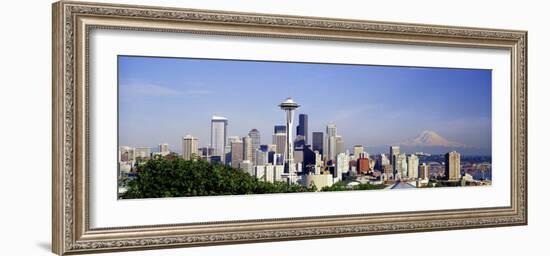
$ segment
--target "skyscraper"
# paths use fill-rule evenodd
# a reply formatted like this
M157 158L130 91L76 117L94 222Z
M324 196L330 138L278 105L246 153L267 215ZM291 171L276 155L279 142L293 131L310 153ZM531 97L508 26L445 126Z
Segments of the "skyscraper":
M241 162L242 162L244 157L243 154L244 149L243 146L243 141L241 140L235 140L231 142L231 166L234 168L239 168L240 161Z
M186 135L186 136L182 138L182 158L186 160L190 160L193 156L194 155L198 155L198 138L194 137L190 135Z
M300 114L299 117L299 123L297 127L297 136L303 136L306 146L309 142L308 141L309 136L308 135L308 115L306 114Z
M312 149L313 151L317 151L321 154L323 154L323 132L313 132L312 135Z
M453 151L448 153L445 155L445 175L448 181L456 181L460 180L461 176L460 171L460 153L456 152L457 151Z
M391 146L390 149L390 156L389 154L390 160L390 164L394 165L394 170L396 165L396 163L395 165L394 160L395 156L400 154L400 147L398 146Z
M248 160L252 163L253 163L252 160L254 159L254 155L253 154L255 150L253 150L253 146L252 139L250 136L246 136L242 138L243 144L243 160Z
M253 129L249 131L248 136L251 138L252 142L252 150L254 151L260 148L260 133L257 129Z
M137 159L137 157L144 159L150 158L151 154L151 148L145 147L136 147L134 150L134 155Z
M336 166L336 173L335 177L337 181L342 180L342 174L344 173L348 173L349 169L349 164L350 160L349 156L345 153L340 153L337 155Z
M169 154L170 150L169 152L169 145L164 143L165 144L160 144L158 145L158 149L161 154L161 155L165 155Z
M429 170L429 164L423 163L422 164L420 167L420 178L423 179L429 179L430 175Z
M281 133L285 133L286 135L286 126L284 125L275 125L274 128L274 134Z
M219 156L223 163L225 157L225 149L227 141L227 131L228 119L224 117L213 115L211 119L211 146L213 149L213 156Z
M407 159L405 154L397 154L399 155L394 155L393 164L394 169L394 173L395 177L398 177L403 178L407 177Z
M353 154L355 159L357 159L358 158L360 154L364 152L364 147L361 145L354 145L353 148Z
M131 147L125 146L121 146L119 149L119 161L123 162L127 162L132 161L135 159L135 149Z
M418 173L419 161L418 157L414 154L412 154L407 158L408 178L413 179L419 178L418 177Z
M284 154L286 146L286 141L287 141L286 137L286 133L277 133L273 135L273 144L276 145L275 150L276 148L275 152L279 154Z
M336 152L336 138L337 132L335 124L328 124L326 127L326 131L327 135L326 139L327 151L327 159L330 160L335 160Z
M343 139L342 136L338 135L336 135L335 140L335 154L337 155L345 152Z

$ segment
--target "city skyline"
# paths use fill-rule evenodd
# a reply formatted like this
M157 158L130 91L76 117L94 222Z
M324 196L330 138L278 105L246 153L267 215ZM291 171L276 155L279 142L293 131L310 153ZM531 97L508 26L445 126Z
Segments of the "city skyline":
M382 153L388 145L397 145L414 137L425 130L434 130L453 141L457 141L480 154L491 154L491 106L490 99L491 85L490 70L470 70L456 69L320 64L161 58L119 56L119 145L153 147L161 143L169 143L171 151L178 152L179 142L186 134L199 138L199 147L210 145L210 119L213 114L228 118L227 136L245 136L253 129L257 129L261 135L260 144L270 144L274 125L285 125L284 116L278 112L276 106L282 99L291 96L303 105L295 115L307 114L307 138L311 138L313 132L324 132L327 125L333 122L338 128L338 135L343 135L345 148L349 149L358 144L373 149L380 145Z

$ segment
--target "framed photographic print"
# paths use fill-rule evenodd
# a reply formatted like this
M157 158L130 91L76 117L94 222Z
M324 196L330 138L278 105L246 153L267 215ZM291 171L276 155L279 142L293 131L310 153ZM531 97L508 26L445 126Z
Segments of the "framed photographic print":
M527 31L520 31L245 13L61 1L53 4L53 252L60 254L240 243L488 227L527 224Z

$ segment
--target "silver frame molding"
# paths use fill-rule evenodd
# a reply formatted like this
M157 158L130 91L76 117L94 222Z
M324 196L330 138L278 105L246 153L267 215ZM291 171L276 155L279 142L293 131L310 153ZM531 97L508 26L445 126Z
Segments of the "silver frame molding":
M527 31L473 28L307 17L170 8L61 1L53 4L52 110L53 114L52 206L52 251L60 255L90 252L243 243L412 232L522 225L527 225ZM221 222L93 229L89 227L88 204L88 110L88 46L89 32L95 29L106 29L234 35L253 37L270 37L312 40L328 40L484 48L507 49L511 52L511 157L511 206L505 207L348 215Z

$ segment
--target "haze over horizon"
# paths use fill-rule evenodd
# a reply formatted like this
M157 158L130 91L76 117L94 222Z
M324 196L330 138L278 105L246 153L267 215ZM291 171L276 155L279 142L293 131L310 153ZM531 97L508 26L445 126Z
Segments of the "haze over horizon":
M119 56L119 145L154 147L161 143L168 143L172 151L181 152L181 137L189 134L199 138L199 146L210 145L210 119L212 115L220 115L229 119L228 136L245 136L253 127L260 131L262 144L270 144L274 124L285 124L285 114L276 106L290 96L302 106L296 111L295 126L300 113L308 114L310 142L312 131L324 131L327 123L335 123L347 149L356 144L367 146L370 153L386 152L389 145L403 144L404 148L435 149L439 147L458 148L470 154L491 155L491 70L375 66L220 60ZM378 152L377 147L384 148Z

